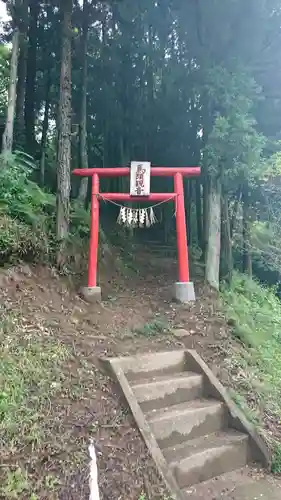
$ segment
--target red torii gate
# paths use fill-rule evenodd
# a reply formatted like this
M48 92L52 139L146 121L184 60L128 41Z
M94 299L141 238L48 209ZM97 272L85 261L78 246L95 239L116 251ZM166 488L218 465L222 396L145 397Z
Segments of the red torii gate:
M157 202L167 201L173 199L175 203L177 242L178 254L178 281L175 285L174 298L182 302L186 302L195 300L194 286L190 280L187 236L185 210L183 176L191 177L200 175L200 167L151 167L150 175L162 177L173 176L174 180L174 193L151 193L147 196L133 196L128 193L100 193L99 188L99 181L100 177L109 177L130 176L130 167L117 167L115 168L102 168L74 169L73 174L79 176L87 176L92 177L91 210L90 245L89 251L88 274L88 286L83 288L82 291L84 298L91 301L97 301L101 300L101 289L97 284L98 248L99 224L99 209L100 201L104 199L117 202L133 202L137 201L146 202L148 201Z

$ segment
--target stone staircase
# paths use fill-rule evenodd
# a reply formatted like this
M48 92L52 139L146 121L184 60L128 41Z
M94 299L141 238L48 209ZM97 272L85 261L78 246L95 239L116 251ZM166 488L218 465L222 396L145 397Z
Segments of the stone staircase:
M119 384L145 441L158 468L173 498L180 500L189 500L197 498L208 498L206 491L212 491L212 480L216 477L215 486L216 495L209 498L221 498L225 485L225 475L243 469L246 465L257 461L264 466L269 466L270 458L266 446L239 410L228 397L227 393L203 361L195 351L180 351L157 353L125 358L117 358L104 361ZM193 485L201 485L195 489ZM222 498L237 498L232 496Z

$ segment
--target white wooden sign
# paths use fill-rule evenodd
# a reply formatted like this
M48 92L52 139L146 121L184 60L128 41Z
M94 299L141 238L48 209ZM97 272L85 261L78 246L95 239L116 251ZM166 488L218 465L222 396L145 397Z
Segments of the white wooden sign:
M132 161L130 171L130 196L148 196L150 193L150 178L151 162L140 162Z

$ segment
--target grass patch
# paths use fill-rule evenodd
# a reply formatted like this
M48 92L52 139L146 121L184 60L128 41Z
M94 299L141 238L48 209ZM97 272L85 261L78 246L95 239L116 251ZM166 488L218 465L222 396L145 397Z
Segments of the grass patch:
M151 321L144 324L143 326L135 328L133 331L136 334L148 337L151 337L170 332L170 327L168 323L168 322L163 319L155 319Z
M33 338L27 339L22 343L20 336L16 344L14 336L2 337L1 350L1 364L0 371L2 383L0 398L1 430L12 447L17 448L22 439L19 429L23 430L26 442L34 447L41 439L42 429L39 421L43 416L42 411L48 399L55 395L61 384L61 378L60 363L66 356L65 348L59 343L50 342L42 344L39 339L35 343Z
M279 443L281 432L281 303L272 290L261 285L247 277L237 274L234 278L231 288L222 290L222 297L227 318L233 327L233 334L241 343L240 347L234 349L226 362L235 391L234 399L251 421L260 427L273 450L274 457L273 462L273 472L281 471L281 449Z
M138 498L138 500L148 500L148 498L146 494L142 493ZM173 500L170 497L164 496L162 500Z
M0 437L1 457L0 480L0 498L10 499L39 500L39 498L57 498L62 476L61 471L65 465L65 459L58 464L56 459L66 447L71 447L71 436L62 431L63 416L63 401L75 398L76 385L72 386L63 368L70 355L67 348L40 324L31 324L22 316L0 306L0 350L1 354L0 373ZM72 467L77 466L77 460L81 459L79 455L73 459Z
M258 427L261 425L260 418L256 410L254 409L249 407L247 401L246 397L232 390L229 391L230 395L237 406L244 414L249 422Z
M273 448L273 457L272 468L272 472L276 474L280 474L281 472L281 444L276 442L275 441Z
M274 291L243 275L235 274L231 288L225 288L222 293L223 297L224 307L228 321L233 327L233 334L244 343L250 346L257 346L265 342L274 338L279 340L281 333L281 303L275 295Z

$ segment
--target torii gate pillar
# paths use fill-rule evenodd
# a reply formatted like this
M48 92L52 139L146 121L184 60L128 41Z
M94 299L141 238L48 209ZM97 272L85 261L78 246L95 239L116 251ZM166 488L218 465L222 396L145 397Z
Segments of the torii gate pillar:
M99 177L130 176L130 168L126 167L118 167L116 168L104 168L74 169L73 174L80 176L92 176L91 215L90 244L89 255L88 278L88 286L81 290L83 297L90 302L96 302L101 300L101 289L97 283L98 251L99 221L99 205L101 200L124 202L144 201L155 202L168 201L173 200L175 204L178 257L178 280L175 284L173 294L173 298L182 303L190 302L195 300L194 284L190 280L187 235L184 199L184 193L183 176L200 176L200 167L151 167L150 174L153 176L173 176L174 180L174 193L151 193L146 196L137 196L126 193L100 193L99 188Z
M174 176L174 190L177 195L176 202L176 230L177 238L178 260L178 280L175 284L174 287L173 297L178 301L183 303L195 301L195 297L194 284L190 280L187 234L185 210L184 195L183 175L177 171Z

